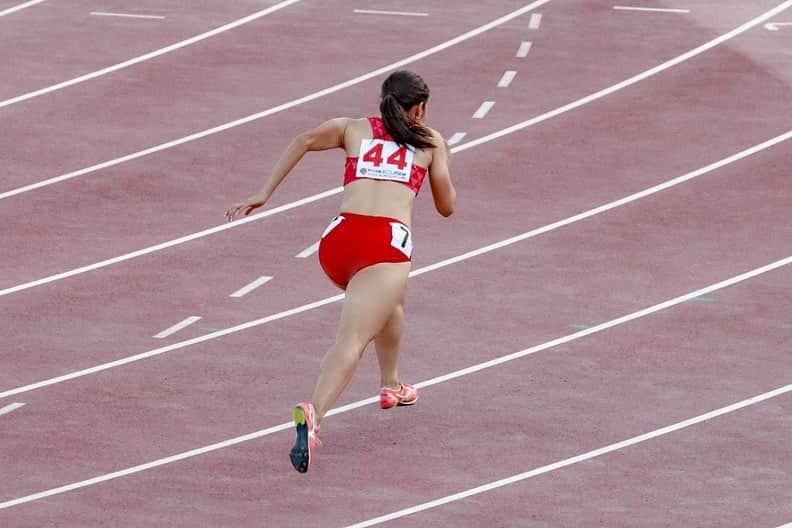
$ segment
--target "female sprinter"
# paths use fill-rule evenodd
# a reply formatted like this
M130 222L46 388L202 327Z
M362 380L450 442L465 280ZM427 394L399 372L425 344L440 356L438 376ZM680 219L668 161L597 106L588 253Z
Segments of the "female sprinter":
M409 226L414 200L428 171L435 208L444 216L452 214L456 196L449 174L449 148L441 135L424 124L429 89L421 77L409 71L396 71L383 82L380 105L381 117L332 119L296 137L281 156L262 190L242 202L234 204L226 213L229 222L242 211L246 215L265 204L275 189L307 152L343 148L346 152L343 197L339 215L329 223L320 241L319 260L327 276L346 292L336 339L322 361L319 376L310 402L298 404L293 413L297 436L290 459L297 472L308 472L315 449L320 443L317 435L320 421L348 384L368 343L374 340L381 374L380 404L382 408L414 404L418 398L417 389L401 381L397 369L404 319L402 305L411 264L412 238Z

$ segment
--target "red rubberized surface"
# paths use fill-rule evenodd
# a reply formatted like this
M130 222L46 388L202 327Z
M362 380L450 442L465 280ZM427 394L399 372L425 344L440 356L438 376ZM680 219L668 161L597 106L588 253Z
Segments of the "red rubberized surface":
M0 510L2 526L345 526L430 501L636 436L789 384L792 270L783 267L630 322L500 365L424 388L417 406L382 412L374 403L324 420L324 444L308 476L295 474L287 459L292 429ZM334 304L38 389L30 384L159 348L336 295L315 261L294 256L315 242L338 207L336 196L104 268L1 296L4 329L0 350L0 391L26 388L0 402L26 404L0 417L0 503L143 464L287 422L292 404L308 397L323 353L332 341L341 304ZM415 383L525 349L657 304L790 256L789 140L669 189L534 237L410 279L402 376ZM414 270L538 228L709 165L788 131L792 68L781 58L789 32L765 30L761 24L725 43L611 95L451 157L459 199L454 217L437 217L425 191L416 206ZM2 192L66 173L255 113L366 73L477 27L523 5L501 0L451 7L448 3L404 1L384 7L305 1L224 34L133 67L1 109ZM390 522L394 526L778 526L792 520L789 412L792 398L786 394L656 439ZM1 200L3 234L0 288L8 288L219 225L226 205L258 187L292 135L331 116L374 113L381 76L280 113L183 145ZM409 66L424 75L432 88L429 121L447 136L466 131L465 143L597 92L707 42L778 5L781 1L699 2L689 14L616 12L608 2L548 2L538 30L528 30L530 13ZM46 2L0 19L1 39L34 39L24 53L4 45L0 69L30 72L1 88L0 97L11 97L138 55L244 16L276 2L151 4L168 15L167 24L85 17L96 5ZM342 154L309 154L267 206L275 207L340 185ZM369 352L338 406L377 394L377 368ZM353 7L428 12L428 18L354 14ZM203 319L164 340L150 337L192 314ZM241 299L228 295L263 274L275 278ZM470 118L485 99L497 102L482 120ZM495 87L505 69L519 72L508 88ZM514 57L523 40L533 41L527 58ZM67 47L57 41L74 30Z

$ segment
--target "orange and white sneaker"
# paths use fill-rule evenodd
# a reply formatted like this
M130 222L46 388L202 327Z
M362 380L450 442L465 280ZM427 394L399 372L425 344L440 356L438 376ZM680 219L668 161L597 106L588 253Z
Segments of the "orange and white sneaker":
M388 409L398 405L406 406L415 404L418 398L418 392L415 387L401 382L398 390L385 387L382 388L380 392L380 405L382 409Z
M299 473L305 473L309 470L315 449L321 445L318 435L318 427L316 424L316 418L314 406L310 403L300 403L294 408L293 417L296 429L296 439L295 444L291 450L290 455L292 465Z

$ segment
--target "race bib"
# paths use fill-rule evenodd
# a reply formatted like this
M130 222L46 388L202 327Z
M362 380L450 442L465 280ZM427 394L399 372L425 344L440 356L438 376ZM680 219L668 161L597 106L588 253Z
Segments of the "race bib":
M410 259L413 248L413 244L410 230L403 224L396 222L392 222L390 223L392 230L392 236L391 245L403 253Z
M404 183L409 182L414 158L414 150L404 145L400 146L394 141L378 139L362 139L356 174L357 178L366 178L393 181Z

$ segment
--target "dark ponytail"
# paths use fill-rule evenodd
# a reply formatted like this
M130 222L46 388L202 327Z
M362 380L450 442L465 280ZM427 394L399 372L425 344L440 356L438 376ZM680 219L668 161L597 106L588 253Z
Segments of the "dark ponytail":
M411 145L417 148L431 148L435 147L431 130L419 123L411 120L407 112L417 104L426 103L429 97L429 88L420 76L410 71L396 71L386 78L382 85L380 111L385 128L397 143Z

